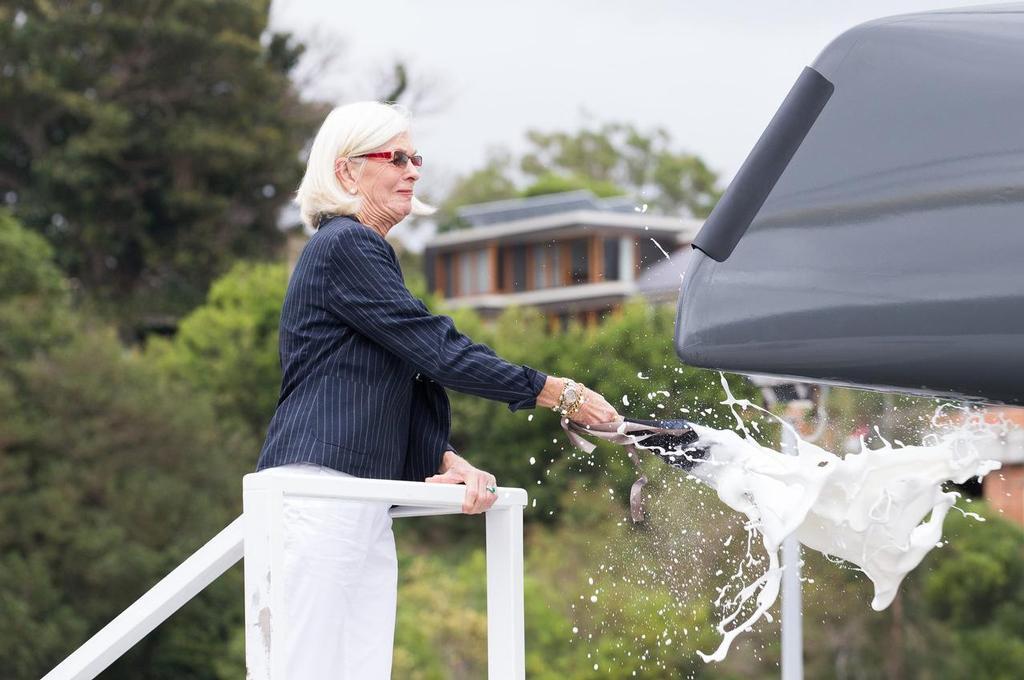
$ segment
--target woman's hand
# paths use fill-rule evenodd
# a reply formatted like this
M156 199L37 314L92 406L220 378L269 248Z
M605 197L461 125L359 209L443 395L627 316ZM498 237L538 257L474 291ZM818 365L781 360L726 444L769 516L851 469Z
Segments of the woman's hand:
M580 408L573 414L567 417L572 421L584 425L593 425L612 422L620 422L622 418L603 396L584 386L584 401Z
M618 422L623 419L612 406L599 394L584 386L583 403L577 411L568 417L574 422L584 425L593 425L611 422ZM545 384L537 399L537 405L544 407L554 407L558 402L566 383L566 379L548 376Z
M492 474L476 468L452 451L446 451L443 457L440 473L424 479L428 483L466 484L466 491L462 511L467 514L476 514L484 512L490 508L497 499L497 494L487 490L488 486L496 488L496 479Z

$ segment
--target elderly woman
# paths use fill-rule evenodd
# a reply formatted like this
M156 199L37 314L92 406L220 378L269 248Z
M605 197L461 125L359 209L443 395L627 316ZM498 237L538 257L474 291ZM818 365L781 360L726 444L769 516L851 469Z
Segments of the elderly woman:
M299 258L287 290L280 322L281 395L256 467L263 474L347 476L465 484L464 513L485 512L495 501L496 477L457 455L449 442L450 412L445 387L509 404L510 410L548 406L581 425L615 421L619 416L603 397L568 379L549 376L529 367L510 363L458 332L450 318L433 314L406 289L396 254L384 236L409 213L428 214L433 211L413 196L422 161L410 137L408 117L394 107L371 101L338 107L329 114L313 142L305 175L296 195L304 224L316 230ZM289 638L285 642L289 680L390 678L397 586L397 563L388 504L318 499L286 502L284 583L288 601Z

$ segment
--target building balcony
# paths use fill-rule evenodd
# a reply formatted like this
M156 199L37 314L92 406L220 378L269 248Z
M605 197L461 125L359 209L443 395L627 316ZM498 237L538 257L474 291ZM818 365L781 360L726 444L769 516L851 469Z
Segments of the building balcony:
M639 292L635 281L608 281L555 287L526 291L507 293L488 293L455 297L446 300L445 304L452 308L471 308L486 315L493 315L511 307L536 307L547 313L580 312L609 307L620 304L624 300Z

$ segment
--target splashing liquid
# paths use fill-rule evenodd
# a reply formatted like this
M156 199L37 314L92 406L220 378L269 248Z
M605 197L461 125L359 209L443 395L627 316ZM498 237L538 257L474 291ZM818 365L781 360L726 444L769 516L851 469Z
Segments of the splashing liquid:
M735 638L762 619L773 620L769 611L779 595L782 572L779 555L783 540L793 533L803 546L856 565L874 583L873 609L882 610L892 602L903 579L941 541L943 521L959 494L941 490L946 481L961 483L1000 468L999 462L980 459L970 441L986 436L983 432L958 432L942 437L930 434L928 445L893 447L887 440L881 449L867 450L839 457L797 437L797 455L785 455L755 442L736 409L755 409L771 413L746 400L735 400L723 375L726 400L744 437L732 430L720 430L694 425L702 446L708 447L706 458L698 459L690 474L714 489L725 504L747 517L748 540L758 535L769 558L767 572L731 593L729 585L721 590L716 604L727 612L716 628L724 638L713 654L698 653L705 662L723 660ZM746 565L758 563L751 555L753 540L748 541ZM745 581L742 570L729 583Z

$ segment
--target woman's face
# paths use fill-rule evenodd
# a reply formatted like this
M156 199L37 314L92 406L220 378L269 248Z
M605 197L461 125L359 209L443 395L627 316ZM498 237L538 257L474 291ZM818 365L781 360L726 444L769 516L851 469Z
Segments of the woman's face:
M363 200L359 215L374 222L393 226L403 219L411 212L414 184L419 178L418 169L409 161L398 167L388 160L377 158L361 158L349 168L354 177L356 190ZM415 149L408 133L400 133L374 152L404 151L407 156L415 155Z

